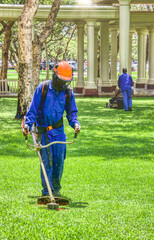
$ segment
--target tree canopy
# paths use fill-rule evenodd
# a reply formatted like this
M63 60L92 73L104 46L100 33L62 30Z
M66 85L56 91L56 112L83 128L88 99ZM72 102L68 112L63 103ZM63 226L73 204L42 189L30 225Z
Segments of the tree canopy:
M0 4L19 4L23 5L24 4L26 0L0 0ZM77 0L63 0L61 4L62 5L75 5L77 4ZM53 1L54 0L39 0L39 5L52 5Z

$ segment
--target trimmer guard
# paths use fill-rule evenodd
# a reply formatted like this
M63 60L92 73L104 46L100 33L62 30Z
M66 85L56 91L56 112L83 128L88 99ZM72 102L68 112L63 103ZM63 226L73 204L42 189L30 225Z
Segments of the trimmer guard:
M61 206L65 206L69 205L69 200L64 198L58 197L54 197L55 203ZM49 196L41 196L43 197L39 197L37 203L40 205L48 205L46 204L51 203L51 201Z

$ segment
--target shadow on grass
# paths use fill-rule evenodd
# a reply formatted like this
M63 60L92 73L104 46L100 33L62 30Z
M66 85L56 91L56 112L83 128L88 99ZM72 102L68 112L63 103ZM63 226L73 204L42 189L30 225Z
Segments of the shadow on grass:
M89 204L86 202L70 202L69 207L72 208L84 208L88 207Z

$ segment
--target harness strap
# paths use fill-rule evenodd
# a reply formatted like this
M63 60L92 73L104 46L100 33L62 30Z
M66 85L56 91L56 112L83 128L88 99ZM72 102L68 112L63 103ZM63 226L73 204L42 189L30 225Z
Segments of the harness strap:
M69 107L69 121L71 121L71 88L68 88L65 90L66 94L65 98L66 96L66 103Z
M50 126L49 125L46 129L48 130L46 131L50 131L50 130L59 128L63 126L63 116L61 119L54 124Z
M62 117L59 121L52 125L47 127L41 127L37 126L38 132L38 138L39 142L41 142L43 133L45 134L46 145L47 144L49 144L48 133L48 131L52 130L50 129L55 129L60 127L63 126L63 119ZM49 159L50 166L52 166L52 161L51 156L50 147L47 147L47 151Z
M49 86L49 84L50 80L46 80L43 84L42 89L42 94L41 92L42 97L40 106L41 112L41 124L42 126L43 112L43 105L45 101L47 94ZM71 88L66 88L65 90L66 96L65 94L66 99L66 103L69 107L69 121L71 121ZM51 126L50 131L52 128Z
M51 156L50 147L47 147L47 151L49 159L49 163L51 167L52 165L52 161ZM49 141L47 132L44 132L45 136L46 144L49 144Z
M43 112L43 104L45 101L49 86L49 84L50 80L48 80L44 82L43 81L42 92L41 94L42 96L40 107L41 111L41 124L42 126Z
M46 144L49 144L49 141L47 132L46 128L41 127L37 127L38 133L38 142L42 143L40 142L42 142L42 138L43 132L45 135ZM52 161L51 156L50 147L47 147L47 150L49 161L50 166L52 166ZM42 149L41 150L42 152Z

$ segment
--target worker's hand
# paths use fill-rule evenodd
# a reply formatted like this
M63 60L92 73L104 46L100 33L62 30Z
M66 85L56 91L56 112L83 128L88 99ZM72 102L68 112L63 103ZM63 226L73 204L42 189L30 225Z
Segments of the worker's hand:
M75 126L75 133L79 134L77 133L79 133L81 128L79 124L76 123Z
M21 124L21 129L23 133L23 134L25 137L26 139L29 132L29 128L27 124L25 124L25 119L26 119L24 115L24 118Z
M29 128L27 124L25 124L24 128L22 128L22 129L23 134L26 138L29 133Z

